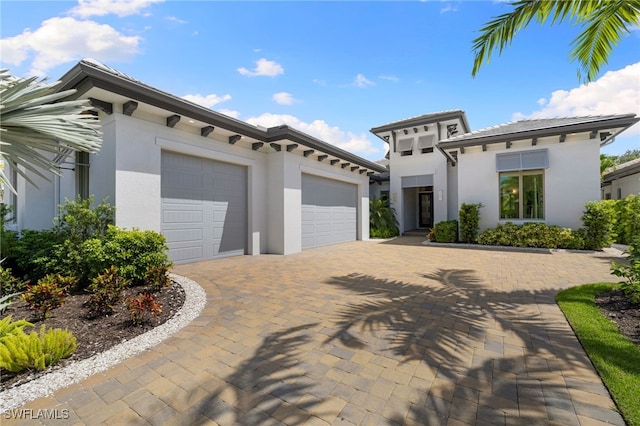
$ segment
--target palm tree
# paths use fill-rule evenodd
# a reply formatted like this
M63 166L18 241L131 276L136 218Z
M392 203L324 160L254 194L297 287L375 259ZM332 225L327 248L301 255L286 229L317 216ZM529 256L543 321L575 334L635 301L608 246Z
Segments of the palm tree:
M583 71L586 75L586 81L594 81L601 67L606 63L611 52L623 34L630 34L630 29L640 23L640 0L517 0L510 4L514 7L512 12L498 16L489 22L480 30L481 35L472 41L475 54L472 76L475 76L483 64L489 62L492 51L498 48L500 54L506 46L510 45L516 33L527 26L534 19L541 25L550 18L552 25L566 20L583 25L584 29L572 42L571 59L579 62L578 78L582 80Z
M59 175L59 164L75 151L98 152L101 146L102 137L99 120L94 116L88 113L92 108L88 100L58 101L75 93L76 89L56 92L56 87L60 82L49 83L36 77L20 78L12 76L7 69L1 69L0 74L0 184L5 183L13 193L17 193L3 171L4 164L8 164L29 182L35 185L26 172L30 172L47 180L46 171Z

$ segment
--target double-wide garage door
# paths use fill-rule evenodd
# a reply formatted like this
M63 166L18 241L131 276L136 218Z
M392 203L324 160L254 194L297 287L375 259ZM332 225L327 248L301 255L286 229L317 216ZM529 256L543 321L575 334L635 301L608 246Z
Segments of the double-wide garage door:
M247 239L247 167L192 156L169 152L162 152L162 181L161 185L162 215L161 229L167 240L170 258L176 263L182 263L245 254Z
M357 240L357 189L356 185L316 176L312 175L302 174L302 249L336 243Z

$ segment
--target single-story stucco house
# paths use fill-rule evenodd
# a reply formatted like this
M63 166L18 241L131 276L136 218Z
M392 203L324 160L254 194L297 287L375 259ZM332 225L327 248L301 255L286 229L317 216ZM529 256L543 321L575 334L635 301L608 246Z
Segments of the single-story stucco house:
M601 146L611 142L613 138L640 120L633 114L522 120L471 132L465 112L460 110L451 110L418 116L372 128L371 132L389 144L389 173L388 182L381 179L372 183L371 193L381 195L387 190L398 217L401 232L417 229L429 229L440 221L458 219L458 212L462 203L482 203L480 228L485 229L507 221L516 223L539 222L573 228L581 227L580 219L586 202L600 199L599 151Z
M633 194L640 195L640 159L636 159L620 164L606 171L603 176L601 185L602 199L621 199Z
M52 176L51 182L38 179L38 189L14 175L18 196L15 201L17 229L50 229L58 205L69 199L94 194L97 202L104 199L116 206L116 226L159 231L166 236L172 261L180 263L244 254L256 255L263 253L286 254L321 245L369 238L369 175L385 171L384 167L286 126L265 129L251 125L151 87L93 60L82 60L64 75L58 90L78 89L74 97L90 99L102 124L103 144L99 154L78 153L73 161L60 163L61 177Z

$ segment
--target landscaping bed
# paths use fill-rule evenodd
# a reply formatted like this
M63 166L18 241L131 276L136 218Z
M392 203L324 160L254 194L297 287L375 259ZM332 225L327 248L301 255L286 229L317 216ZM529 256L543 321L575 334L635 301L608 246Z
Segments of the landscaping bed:
M91 296L87 293L70 294L65 300L64 305L52 311L49 317L42 321L35 322L32 318L32 313L25 302L17 298L2 316L11 315L13 320L25 319L33 323L37 331L43 324L48 328L57 328L66 329L74 334L77 340L77 349L69 358L61 360L58 364L49 369L41 371L25 371L18 373L10 373L3 371L0 381L0 391L28 382L48 373L53 369L63 368L73 362L82 360L103 352L122 342L129 340L154 328L164 323L175 315L182 308L185 298L185 294L183 288L175 282L155 294L157 302L162 303L162 311L158 315L157 319L153 318L139 325L133 325L130 318L129 311L123 301L117 305L112 315L93 318L87 317L87 308L83 305ZM138 293L146 291L143 287L128 287L122 291L123 300L129 297L135 297Z

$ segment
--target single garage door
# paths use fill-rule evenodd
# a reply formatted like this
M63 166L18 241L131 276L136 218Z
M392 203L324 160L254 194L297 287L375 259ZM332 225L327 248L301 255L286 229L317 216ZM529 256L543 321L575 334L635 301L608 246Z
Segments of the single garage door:
M357 189L356 185L311 175L302 174L302 249L329 244L357 240Z
M161 229L167 240L170 258L176 263L184 263L245 254L247 238L247 167L197 157L169 152L162 152L162 181L161 185L162 218Z

